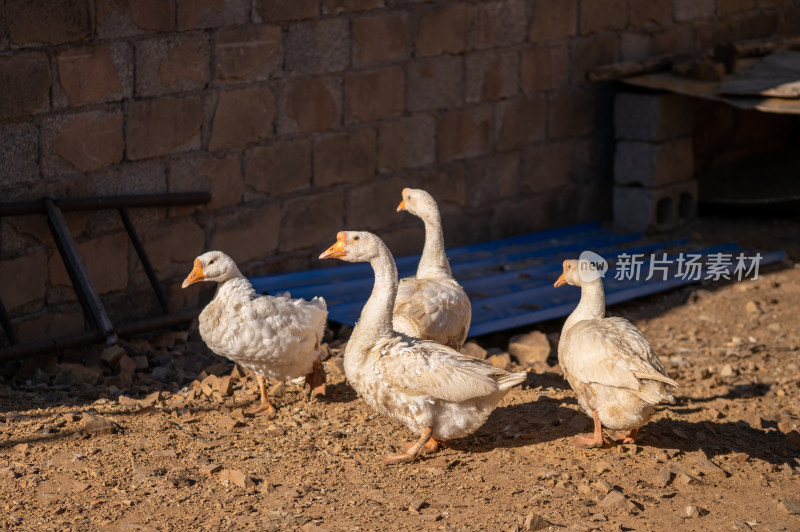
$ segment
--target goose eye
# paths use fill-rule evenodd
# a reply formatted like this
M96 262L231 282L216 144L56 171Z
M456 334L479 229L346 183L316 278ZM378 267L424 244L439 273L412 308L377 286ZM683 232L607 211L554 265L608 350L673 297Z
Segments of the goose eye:
M213 264L215 261L215 259L211 259L209 262L209 265Z
M358 236L354 236L353 239L355 241L359 240L361 238Z

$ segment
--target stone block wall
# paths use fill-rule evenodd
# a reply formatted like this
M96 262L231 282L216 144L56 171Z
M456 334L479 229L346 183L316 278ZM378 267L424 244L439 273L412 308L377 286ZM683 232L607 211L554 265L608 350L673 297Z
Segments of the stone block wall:
M208 190L214 195L207 207L132 210L133 219L174 308L196 305L206 294L178 288L196 254L215 247L232 254L247 275L319 266L316 256L346 227L378 231L398 255L418 251L423 240L420 221L394 211L402 186L425 187L441 201L449 246L595 219L611 218L613 126L611 86L586 83L585 73L594 66L674 51L688 52L718 43L798 32L800 11L797 0L464 0L446 1L382 0L0 0L0 200L31 200L49 192L57 197ZM24 341L81 329L81 314L43 217L0 218L0 294ZM67 221L113 319L140 317L158 308L116 212L67 213Z

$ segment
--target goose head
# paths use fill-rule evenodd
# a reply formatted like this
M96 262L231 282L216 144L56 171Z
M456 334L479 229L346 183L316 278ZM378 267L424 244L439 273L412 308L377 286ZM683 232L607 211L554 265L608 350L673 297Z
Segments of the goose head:
M206 281L223 282L227 280L241 275L234 261L227 255L220 251L209 251L199 256L195 259L193 268L182 284L182 288L185 288L192 284L202 281Z
M601 274L597 270L596 266L589 261L585 260L565 260L563 263L563 271L554 284L554 287L559 287L565 284L576 286L580 286L588 284L601 278Z
M402 202L397 206L397 211L407 211L423 219L428 219L438 215L438 207L436 202L432 196L424 190L420 189L404 188L402 191Z
M320 255L319 259L336 258L350 262L369 262L380 254L380 250L379 239L372 233L360 231L342 231L337 234L337 242Z

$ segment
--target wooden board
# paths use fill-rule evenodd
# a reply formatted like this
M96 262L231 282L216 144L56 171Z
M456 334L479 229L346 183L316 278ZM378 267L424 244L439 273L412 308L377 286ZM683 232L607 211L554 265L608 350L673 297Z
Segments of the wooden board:
M761 96L779 98L800 98L800 52L784 50L775 52L765 57L754 65L747 69L727 77L720 85L719 94L742 96Z

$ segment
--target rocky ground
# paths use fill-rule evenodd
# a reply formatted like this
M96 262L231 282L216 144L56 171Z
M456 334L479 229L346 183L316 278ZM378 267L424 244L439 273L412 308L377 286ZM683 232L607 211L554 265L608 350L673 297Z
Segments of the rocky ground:
M145 530L190 529L333 530L800 530L800 375L798 313L800 306L800 269L787 262L751 282L697 285L612 307L609 313L628 317L643 330L680 386L676 404L661 409L641 433L640 443L587 451L570 447L569 438L590 426L561 375L554 352L543 362L562 325L559 321L479 339L468 347L473 355L488 356L494 364L528 368L528 382L512 390L480 431L415 464L385 467L379 458L413 436L399 424L375 414L345 383L340 355L346 331L329 336L328 399L309 403L300 384L273 384L270 392L280 412L272 419L248 416L243 411L257 398L254 380L206 350L193 331L170 332L123 342L120 348L100 348L4 366L0 390L0 527L18 530Z

